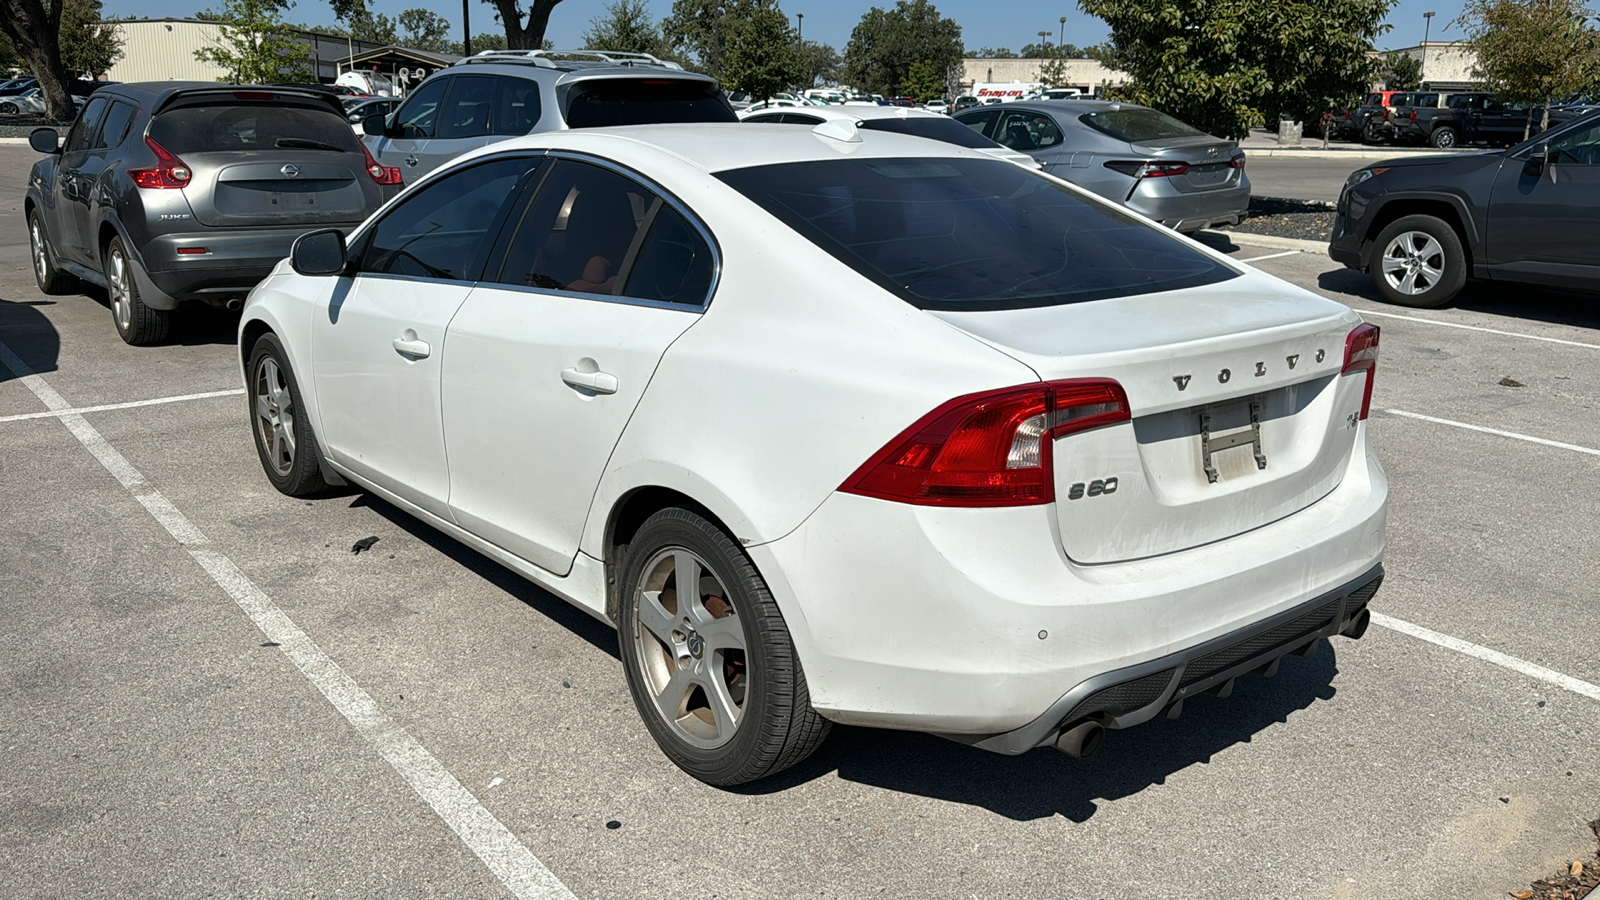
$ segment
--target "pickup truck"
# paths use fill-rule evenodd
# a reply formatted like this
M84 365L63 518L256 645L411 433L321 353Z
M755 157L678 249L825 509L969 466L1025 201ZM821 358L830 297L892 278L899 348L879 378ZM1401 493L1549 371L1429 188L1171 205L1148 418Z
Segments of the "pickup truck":
M1508 146L1521 142L1530 117L1530 108L1512 104L1492 94L1481 92L1441 93L1419 92L1407 98L1412 102L1392 108L1389 115L1389 130L1397 142L1425 143L1445 150L1465 143L1483 143L1493 146ZM1550 127L1573 117L1575 113L1570 110L1551 108ZM1537 132L1543 110L1535 108L1531 110L1532 132Z
M1388 120L1390 109L1394 106L1409 103L1410 92L1394 91L1374 91L1366 95L1364 104L1349 113L1350 124L1359 135L1362 143L1371 144L1384 142L1392 138L1392 130Z

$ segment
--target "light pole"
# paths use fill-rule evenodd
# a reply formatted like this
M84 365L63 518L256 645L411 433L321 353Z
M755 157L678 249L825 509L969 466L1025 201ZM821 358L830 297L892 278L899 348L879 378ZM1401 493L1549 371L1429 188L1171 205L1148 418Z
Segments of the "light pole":
M1048 31L1038 31L1037 34L1041 39L1047 55L1048 55Z
M804 13L797 13L797 29L799 42L803 45L803 23Z
M1422 14L1425 20L1425 34L1421 49L1421 58L1419 66L1419 87L1426 87L1425 71L1426 57L1428 38L1431 28L1431 19L1436 13L1433 11L1427 11Z
M1067 17L1062 16L1059 18L1060 28L1060 34L1058 38L1058 46L1063 45L1064 43L1064 27Z

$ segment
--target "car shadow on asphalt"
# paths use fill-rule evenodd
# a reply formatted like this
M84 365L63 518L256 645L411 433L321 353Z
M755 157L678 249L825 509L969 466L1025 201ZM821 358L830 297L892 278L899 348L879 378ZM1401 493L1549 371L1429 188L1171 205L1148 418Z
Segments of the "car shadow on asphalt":
M60 336L53 324L36 308L55 304L50 300L16 301L0 299L0 338L36 375L56 371L60 347ZM0 382L21 376L0 363Z
M1168 777L1192 766L1207 764L1213 756L1289 720L1293 714L1336 695L1333 679L1339 673L1336 655L1325 640L1311 658L1286 657L1276 677L1242 676L1228 699L1203 696L1187 700L1183 715L1177 720L1158 719L1125 731L1109 731L1101 751L1089 760L1077 760L1048 747L1017 756L1002 756L927 734L837 726L819 753L792 769L735 791L754 794L779 792L834 772L843 780L942 801L976 806L1020 822L1059 816L1080 824L1091 819L1102 805L1163 785Z
M1216 232L1200 232L1189 236L1194 240L1212 249L1225 254L1229 254L1239 251L1240 247L1224 234Z
M240 318L240 311L230 311L201 302L182 302L172 315L172 324L167 337L153 347L237 344ZM89 297L105 309L107 326L115 329L111 317L109 295L100 287L84 284L81 289Z
M620 660L616 631L564 600L523 578L516 573L377 496L354 488L340 488L326 496L338 497L347 490L352 498L350 508L368 508L411 536L520 601L612 657Z
M1561 325L1600 330L1600 306L1595 295L1522 284L1470 280L1453 302L1439 309L1415 309L1388 303L1383 300L1371 283L1370 276L1351 269L1339 269L1321 273L1318 278L1318 287L1331 293L1353 295L1400 315L1438 313L1452 308Z

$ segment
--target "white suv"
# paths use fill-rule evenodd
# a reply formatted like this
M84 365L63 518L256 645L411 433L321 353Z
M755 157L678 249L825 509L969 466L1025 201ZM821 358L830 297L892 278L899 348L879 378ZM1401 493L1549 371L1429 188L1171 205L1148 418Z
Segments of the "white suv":
M407 185L457 155L512 137L536 132L600 126L697 122L736 122L736 117L714 79L648 54L590 50L536 50L532 51L487 51L464 59L428 78L412 91L398 111L390 117L373 116L362 122L366 145L378 163L399 168Z

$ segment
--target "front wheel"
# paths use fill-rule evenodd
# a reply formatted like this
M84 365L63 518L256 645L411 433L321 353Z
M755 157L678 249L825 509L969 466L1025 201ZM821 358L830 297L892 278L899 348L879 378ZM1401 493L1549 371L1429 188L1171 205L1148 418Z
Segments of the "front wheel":
M1400 218L1382 230L1373 246L1378 254L1369 268L1375 287L1387 302L1417 308L1434 308L1446 304L1456 296L1464 285L1466 276L1465 254L1459 236L1449 224L1433 216L1414 215Z
M1443 149L1448 149L1456 147L1458 143L1458 135L1455 129L1451 127L1445 126L1436 129L1432 134L1429 141L1432 146Z
M269 333L261 337L254 346L250 355L248 396L253 426L252 430L261 463L269 481L282 493L297 498L323 491L327 485L321 474L318 445L301 401L301 395L281 344L275 336Z
M50 295L69 293L77 286L77 278L57 268L55 255L50 245L38 212L35 210L28 215L30 245L36 282L41 292Z
M804 760L823 742L831 725L811 708L805 676L784 620L762 577L740 548L723 530L693 510L669 507L648 518L626 548L621 569L618 617L620 648L630 692L648 730L666 756L691 776L715 786L733 786L766 777Z

